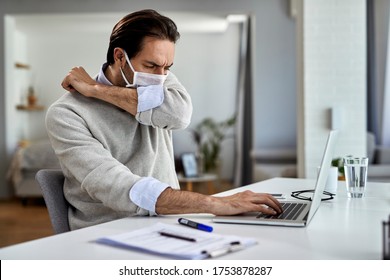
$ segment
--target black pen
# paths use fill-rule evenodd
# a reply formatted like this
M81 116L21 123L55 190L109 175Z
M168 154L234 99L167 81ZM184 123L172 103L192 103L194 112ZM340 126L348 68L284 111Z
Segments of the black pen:
M179 218L178 221L181 224L192 228L201 230L209 232L212 232L213 228L210 226L199 223L183 218Z
M158 233L162 236L174 238L187 241L192 242L196 242L196 239L188 237L178 235L170 233L164 232L159 231L161 232Z

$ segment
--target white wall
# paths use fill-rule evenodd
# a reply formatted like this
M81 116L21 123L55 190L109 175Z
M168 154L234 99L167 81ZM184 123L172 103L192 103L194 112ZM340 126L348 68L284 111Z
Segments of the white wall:
M188 129L174 132L174 146L176 155L190 151L196 152L194 143L192 142L191 129L193 128L206 117L210 117L218 121L223 121L231 117L236 111L236 95L238 72L237 74L239 53L239 30L237 24L229 24L228 29L222 33L184 33L178 43L174 69L183 84L191 94L193 105L193 111L192 122ZM234 173L234 159L235 152L233 139L229 138L222 143L221 160L221 178L232 180Z
M365 0L346 0L340 1L320 0L314 1L300 0L300 12L298 28L299 39L298 66L299 88L298 92L299 132L298 160L300 177L315 177L319 166L328 131L331 127L329 108L337 107L340 113L339 117L340 135L334 156L343 156L351 154L357 156L366 156L366 14Z
M22 94L27 86L27 82L26 75L28 71L24 69L16 69L14 65L16 61L27 61L25 46L26 46L26 37L20 32L14 32L15 24L14 18L8 16L5 20L7 23L7 27L5 31L5 36L7 37L6 46L5 46L8 53L5 59L5 67L9 69L6 73L6 91L15 93L6 97L6 102L5 111L8 121L6 124L7 131L15 131L15 133L6 133L7 144L12 142L16 143L22 137L25 132L25 126L24 126L26 119L24 115L20 115L16 109L16 105L19 104L22 99ZM10 149L15 147L13 145Z
M105 60L108 36L102 32L97 32L90 34L72 29L60 32L54 32L43 27L46 25L54 23L49 21L47 22L42 21L42 26L38 25L36 30L24 30L17 25L17 28L23 32L28 39L27 48L27 55L33 77L33 84L38 98L38 102L46 108L66 92L61 86L61 82L70 69L75 66L83 66L93 76L98 73L101 65ZM45 111L43 112L23 112L29 115L28 127L31 128L25 136L29 141L44 138L47 136L44 124ZM7 130L7 134L16 132ZM31 17L32 23L35 17ZM45 16L40 16L41 20ZM16 20L18 23L18 16Z

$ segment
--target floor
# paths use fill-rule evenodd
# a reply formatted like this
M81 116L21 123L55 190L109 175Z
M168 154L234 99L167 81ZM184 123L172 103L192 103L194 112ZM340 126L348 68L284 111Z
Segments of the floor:
M27 200L26 205L23 205L22 201L18 199L15 199L0 201L0 248L11 245L53 235L53 231L51 225L48 213L44 202L42 198L31 198ZM220 182L214 185L216 192L221 192L231 188L231 184L228 182ZM207 194L207 185L203 184L194 184L194 191Z
M27 200L26 206L18 199L13 199L4 201L0 201L0 247L2 247L36 239L52 235L53 232L46 207L44 203L43 199L32 198Z

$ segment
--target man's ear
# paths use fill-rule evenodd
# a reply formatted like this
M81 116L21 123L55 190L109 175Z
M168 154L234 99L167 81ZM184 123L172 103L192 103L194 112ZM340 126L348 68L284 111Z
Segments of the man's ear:
M122 69L126 64L126 58L124 52L125 51L121 48L115 48L114 51L114 60L115 64L119 64Z

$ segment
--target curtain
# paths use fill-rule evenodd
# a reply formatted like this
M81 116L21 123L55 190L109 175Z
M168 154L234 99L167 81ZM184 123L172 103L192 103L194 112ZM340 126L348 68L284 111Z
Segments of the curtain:
M236 131L236 151L235 174L235 180L234 185L238 187L252 183L252 162L250 156L250 152L253 146L253 116L252 101L253 97L252 64L252 51L251 20L249 16L240 23L241 33L240 52L237 95L237 108Z
M383 95L382 110L382 138L381 145L388 147L390 147L390 15L389 17L390 11L390 5L388 1L386 6L387 16L386 20L387 28L386 52L386 59L385 78L384 76L385 82Z
M380 133L378 120L379 116L379 112L377 104L378 97L377 94L376 80L377 76L375 58L376 60L375 49L375 27L374 8L374 4L373 0L367 0L367 130L373 133L376 137L377 140Z
M390 146L390 40L390 0L367 0L367 89L367 130L373 132L376 137L377 144L385 146Z

